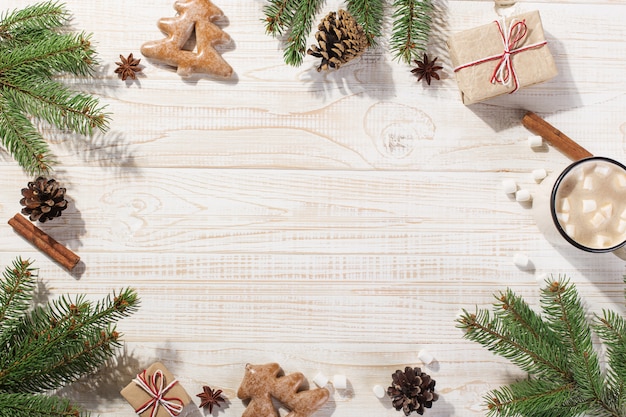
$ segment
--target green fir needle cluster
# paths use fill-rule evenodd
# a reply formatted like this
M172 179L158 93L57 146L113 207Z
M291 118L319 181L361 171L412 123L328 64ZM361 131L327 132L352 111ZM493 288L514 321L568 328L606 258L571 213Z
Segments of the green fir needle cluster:
M465 330L465 338L479 343L496 354L508 359L528 374L527 378L489 392L485 397L489 416L516 417L575 417L579 416L626 417L626 321L623 316L609 310L604 310L601 315L588 316L575 286L564 276L556 280L547 280L541 295L541 314L536 312L519 296L510 290L496 295L493 313L488 310L478 310L474 313L464 312L457 321L459 327ZM602 363L593 345L594 333L606 347L606 361Z
M58 76L68 74L83 76L90 75L95 63L95 52L90 42L90 35L83 33L69 33L66 27L70 16L63 6L54 2L44 2L0 15L0 143L29 174L44 174L49 171L54 162L47 143L33 123L34 119L46 122L60 129L87 135L92 134L95 129L106 130L108 119L97 99L87 94L73 91L58 80Z
M264 8L266 32L274 37L285 37L284 60L288 65L297 66L301 65L306 51L306 40L311 31L316 16L324 5L326 0L268 0ZM393 25L390 40L390 49L395 59L408 63L419 57L425 49L431 27L433 6L432 0L393 0L391 4ZM346 9L363 28L371 45L376 45L376 38L381 36L387 0L346 0Z
M47 392L64 386L94 371L115 354L117 348L121 346L120 336L115 329L115 322L131 314L137 309L139 301L134 290L126 289L95 304L80 296L73 300L66 296L43 306L31 306L36 283L36 270L32 268L31 262L17 258L11 267L7 267L0 282L0 416L23 417L51 417L88 415L68 399L52 395Z

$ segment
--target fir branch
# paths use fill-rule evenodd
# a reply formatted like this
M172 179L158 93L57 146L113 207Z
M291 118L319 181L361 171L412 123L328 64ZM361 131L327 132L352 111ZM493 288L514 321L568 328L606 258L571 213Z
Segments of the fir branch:
M0 395L0 417L78 417L80 416L87 417L88 413L82 412L80 408L66 399L55 396L37 395L18 393L10 393L2 392Z
M287 39L284 54L285 63L293 66L297 66L301 65L304 56L306 52L306 41L307 37L311 31L315 17L325 0L301 0L297 3L297 7L294 11L294 15L291 22L292 26Z
M356 20L364 30L371 46L375 46L377 37L381 36L384 10L384 4L383 0L347 0L347 10Z
M0 286L0 331L7 329L14 325L24 314L29 307L35 285L36 269L32 268L30 261L18 258L13 261L12 267L7 267L3 274L3 282Z
M58 75L71 74L81 76L90 75L96 62L89 35L83 33L75 34L63 33L60 29L69 20L69 14L61 5L50 1L2 15L0 26L0 142L28 174L46 174L54 163L44 139L33 126L33 119L42 119L60 128L86 135L92 134L94 129L106 130L108 126L108 116L95 98L83 93L73 93L66 87L52 79Z
M8 340L10 357L6 358L0 371L0 389L5 390L28 392L39 392L43 390L53 389L75 380L84 374L92 371L112 356L115 347L119 346L118 341L119 336L113 326L116 321L133 313L138 307L138 298L134 291L127 289L94 305L80 297L73 300L67 297L63 297L47 306L36 308L28 315L12 330L13 340Z
M30 121L14 103L6 100L6 90L0 86L0 142L5 149L9 152L22 168L29 174L39 174L48 172L51 166L54 162L50 153L48 145L41 135L35 128Z
M563 276L554 281L547 280L541 298L542 316L533 312L523 299L509 290L497 296L498 302L494 304L495 313L492 318L488 310L477 310L476 315L465 311L457 321L459 327L465 330L465 338L478 342L493 352L510 360L528 373L530 378L490 392L485 398L491 416L516 417L577 417L585 414L610 417L626 417L626 401L624 372L626 372L626 321L615 313L606 311L590 323L576 288ZM608 369L603 373L600 368L600 362L592 342L592 324L600 338L607 345Z
M29 38L35 33L56 29L61 27L66 24L69 19L69 15L59 3L55 2L42 2L24 8L20 10L15 10L11 12L5 12L0 15L0 41L11 40L19 40Z
M393 3L394 12L392 17L394 21L390 43L390 49L394 54L394 58L406 63L410 63L412 59L418 58L421 52L425 50L430 30L431 20L430 14L433 8L431 0L394 0Z
M265 17L266 32L276 37L282 35L287 28L291 26L294 16L296 8L298 5L298 0L268 0L268 2L263 9L266 19Z

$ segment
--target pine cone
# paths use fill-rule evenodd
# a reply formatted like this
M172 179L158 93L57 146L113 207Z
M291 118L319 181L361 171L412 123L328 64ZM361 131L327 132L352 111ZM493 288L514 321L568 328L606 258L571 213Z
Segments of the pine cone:
M425 408L431 408L433 403L438 399L438 394L434 393L435 381L427 374L422 372L420 368L416 368L406 367L404 372L397 370L392 376L393 381L391 386L387 390L387 394L391 397L393 406L397 410L402 409L406 417L413 411L423 416Z
M60 187L56 180L39 177L34 181L28 183L28 188L23 188L21 192L24 198L20 199L20 204L25 207L22 210L22 214L28 215L30 220L44 222L55 218L61 216L63 210L67 209L67 202L64 197L66 189Z
M342 65L359 56L366 50L369 45L365 32L352 15L343 10L339 10L338 15L334 12L330 12L322 21L318 27L318 31L315 36L319 46L312 45L307 51L307 54L323 59L318 67L316 71L327 70L330 68L337 69Z

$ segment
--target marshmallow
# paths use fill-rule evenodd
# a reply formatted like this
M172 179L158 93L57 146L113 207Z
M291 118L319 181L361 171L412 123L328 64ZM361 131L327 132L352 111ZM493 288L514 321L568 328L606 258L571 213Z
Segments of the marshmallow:
M516 266L521 269L527 269L531 265L531 261L527 255L520 253L518 253L514 255L514 257L513 261Z
M612 243L612 239L610 237L603 235L597 235L595 236L596 242L598 247L603 248L609 247Z
M600 207L600 210L605 217L607 218L611 218L613 213L613 205L610 203L608 203Z
M606 219L602 213L598 212L597 211L591 219L590 222L593 226L597 228L598 227L604 223Z
M506 194L514 194L517 190L517 185L515 181L511 179L506 179L502 181L502 185L503 189Z
M531 135L529 136L528 137L528 145L532 148L542 147L543 145L543 139L541 136L535 135Z
M557 212L557 214L556 215L558 220L563 223L567 223L569 220L570 214L567 212L561 212L563 213Z
M334 375L333 380L334 389L343 390L347 388L347 379L345 375L338 374L340 375Z
M533 179L537 182L540 182L547 177L547 172L545 169L541 168L542 169L536 169L532 171L532 175Z
M620 219L619 224L618 222L617 230L619 233L623 233L626 232L626 220Z
M565 230L566 234L572 238L575 238L576 228L573 224L569 224L565 226Z
M313 379L313 381L318 387L322 388L325 387L328 383L329 380L328 379L325 375L320 372L319 371Z
M583 189L588 190L593 190L593 178L589 176L587 178L586 176L583 182Z
M561 200L561 211L564 212L569 212L571 207L570 204L569 200L568 198L564 198L562 199Z
M383 386L379 385L375 385L372 389L372 390L374 394L377 398L381 399L385 397L386 392Z
M597 208L597 204L596 200L587 199L583 199L585 200L582 200L582 209L583 213L589 213L596 210Z
M621 188L626 188L626 175L621 174L616 176L616 181L617 185Z
M609 175L611 168L609 165L605 165L603 164L595 167L594 172L603 177L607 177Z
M521 189L517 191L515 195L517 203L518 202L527 202L533 200L529 191L525 189Z
M418 359L423 363L427 365L431 363L434 359L433 355L429 352L428 351L423 349L418 354Z

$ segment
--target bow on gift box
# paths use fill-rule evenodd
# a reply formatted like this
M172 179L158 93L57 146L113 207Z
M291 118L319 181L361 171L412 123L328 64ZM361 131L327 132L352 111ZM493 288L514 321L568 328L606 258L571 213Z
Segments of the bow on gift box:
M154 417L157 415L158 407L161 406L173 417L178 416L182 411L184 407L183 401L178 398L167 398L163 396L179 381L175 379L164 387L165 377L160 369L154 372L150 377L146 378L146 370L139 374L133 381L140 387L150 395L151 399L136 409L136 413L140 414L152 407L150 417Z
M512 55L547 44L546 40L521 47L515 47L526 37L528 29L525 20L519 21L513 19L510 23L510 25L507 29L505 22L493 21L497 26L503 42L503 52L495 55L480 59L458 66L454 69L454 73L462 69L494 60L499 60L493 72L490 80L492 84L499 83L503 85L508 85L510 80L513 79L514 85L514 89L510 92L511 94L519 89L519 83L512 61Z

